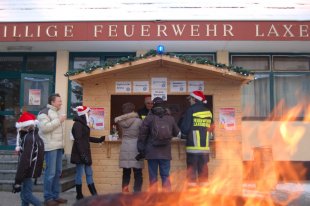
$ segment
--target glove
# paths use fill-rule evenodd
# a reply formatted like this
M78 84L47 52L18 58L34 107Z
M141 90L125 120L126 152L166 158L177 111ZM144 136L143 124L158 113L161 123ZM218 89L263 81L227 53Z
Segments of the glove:
M101 136L100 139L100 143L104 142L105 140L105 136Z
M21 192L21 185L19 184L14 184L13 183L12 188L13 186L12 193L16 193Z
M210 132L209 135L209 139L212 141L216 140L215 139L214 133L212 132Z
M182 133L181 134L181 139L187 139L187 135L186 135Z
M145 158L145 155L141 153L140 153L134 158L138 161L139 161Z

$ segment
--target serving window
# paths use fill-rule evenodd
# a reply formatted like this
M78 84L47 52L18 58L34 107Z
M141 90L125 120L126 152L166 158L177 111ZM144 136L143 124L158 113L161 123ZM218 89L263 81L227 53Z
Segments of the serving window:
M113 127L115 117L122 115L122 104L129 102L133 103L135 106L135 108L136 113L139 109L144 107L144 101L145 95L111 95L111 118L110 120L111 124L110 132L112 129L112 125ZM165 102L165 106L170 110L171 114L175 119L177 123L178 123L182 115L190 105L186 98L189 95L168 95L168 100L169 101ZM213 113L213 99L212 95L206 95L207 102L206 107L210 109Z

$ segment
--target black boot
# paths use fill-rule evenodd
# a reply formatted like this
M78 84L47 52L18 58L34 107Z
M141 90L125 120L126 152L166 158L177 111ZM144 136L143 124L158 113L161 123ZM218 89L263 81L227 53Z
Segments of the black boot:
M97 193L94 183L88 185L89 190L92 195L97 195Z
M77 192L76 199L79 200L84 198L84 197L82 193L82 185L76 185L76 194Z

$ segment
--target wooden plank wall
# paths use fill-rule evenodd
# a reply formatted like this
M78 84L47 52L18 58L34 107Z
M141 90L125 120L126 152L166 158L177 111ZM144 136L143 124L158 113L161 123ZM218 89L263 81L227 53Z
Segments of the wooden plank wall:
M109 135L110 121L111 96L115 94L115 81L141 81L149 80L151 85L151 77L167 77L168 81L168 94L178 95L176 94L185 95L189 93L170 93L169 84L171 80L203 80L205 84L205 94L213 96L214 121L216 125L215 133L216 135L216 158L211 160L209 164L210 174L210 178L217 179L219 176L223 178L224 173L230 179L229 184L235 187L234 191L240 191L242 178L241 139L241 94L240 89L242 83L219 76L215 77L207 73L204 73L193 70L187 70L181 67L160 65L152 64L143 68L136 68L131 70L125 69L122 72L108 75L95 77L83 83L84 93L83 100L85 105L93 107L104 107L105 111L105 131L92 131L93 136ZM94 175L94 179L98 192L101 194L121 192L121 187L122 171L118 166L119 143L115 142L108 146L108 142L101 146L92 144L92 150ZM173 156L171 174L177 174L172 176L173 182L173 190L180 190L183 183L179 181L185 179L186 162L184 146L179 147L175 142L172 150ZM229 131L219 128L218 124L219 120L219 108L235 108L237 128L233 131ZM144 177L143 191L148 188L148 175L146 166L143 173ZM107 151L109 147L111 153L110 157L107 157ZM86 187L82 187L85 194L89 194ZM139 93L134 93L134 95L139 95Z

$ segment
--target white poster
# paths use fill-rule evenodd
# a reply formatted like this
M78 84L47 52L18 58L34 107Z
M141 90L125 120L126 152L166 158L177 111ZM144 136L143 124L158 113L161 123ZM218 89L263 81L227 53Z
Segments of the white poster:
M164 78L152 78L152 90L157 89L167 89L167 78L163 77Z
M220 108L219 113L219 120L220 128L222 128L226 130L235 130L236 128L236 121L235 112L235 108Z
M28 105L41 105L41 90L39 89L29 89L29 96Z
M173 92L186 92L186 81L170 81L170 91Z
M149 92L149 81L133 81L133 92Z
M154 99L154 98L159 97L161 98L165 101L167 101L167 90L161 90L157 89L159 90L152 90L151 98Z
M89 116L89 120L90 124L89 126L91 129L98 130L103 130L104 128L104 108L91 108Z
M197 90L199 90L203 92L204 90L204 81L189 81L188 84L188 91L191 92Z
M131 82L129 81L119 81L117 82L116 83L116 92L119 93L131 93Z

